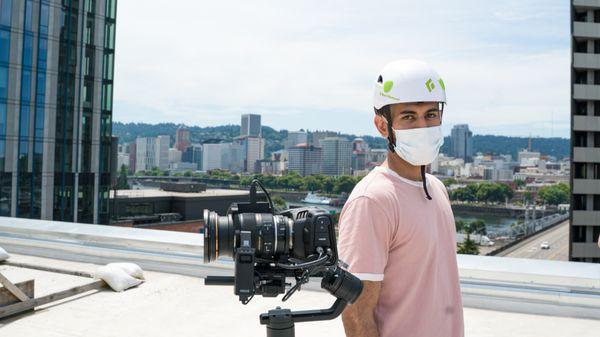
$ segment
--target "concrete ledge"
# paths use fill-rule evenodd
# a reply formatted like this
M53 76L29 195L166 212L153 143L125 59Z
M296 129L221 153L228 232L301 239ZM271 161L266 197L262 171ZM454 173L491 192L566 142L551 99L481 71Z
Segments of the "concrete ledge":
M202 234L180 233L134 228L128 228L0 217L0 246L13 253L100 264L118 261L133 261L148 270L203 277L210 275L233 275L233 262L227 260L219 261L207 265L203 264L203 238ZM524 313L600 319L600 264L522 259L503 257L457 255L464 305L470 307ZM318 282L311 282L307 289L318 290Z

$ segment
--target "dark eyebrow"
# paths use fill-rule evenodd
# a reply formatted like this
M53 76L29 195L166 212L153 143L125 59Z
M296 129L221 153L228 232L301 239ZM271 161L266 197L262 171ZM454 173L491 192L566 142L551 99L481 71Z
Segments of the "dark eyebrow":
M399 114L399 115L412 114L418 114L414 111L410 110L403 110L405 111L401 111Z
M440 109L438 108L432 108L428 110L425 112L427 113L436 111L434 112L440 112Z

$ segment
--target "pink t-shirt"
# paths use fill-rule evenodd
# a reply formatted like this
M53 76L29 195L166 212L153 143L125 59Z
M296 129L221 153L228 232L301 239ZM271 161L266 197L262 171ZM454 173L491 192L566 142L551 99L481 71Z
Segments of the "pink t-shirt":
M362 179L353 190L340 215L338 248L340 260L348 264L348 270L362 280L382 281L381 293L375 311L375 318L381 337L403 336L418 337L460 337L464 336L463 313L456 256L456 239L454 219L445 187L441 181L431 175L426 176L428 191L433 200L427 200L421 182L413 181L402 177L387 167L379 166Z

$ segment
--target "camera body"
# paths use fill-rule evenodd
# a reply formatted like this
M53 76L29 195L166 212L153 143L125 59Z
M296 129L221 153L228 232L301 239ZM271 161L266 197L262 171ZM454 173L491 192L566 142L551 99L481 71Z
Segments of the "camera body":
M266 297L275 297L285 292L286 277L294 277L299 280L316 271L315 267L325 267L336 266L338 259L333 217L324 210L313 206L290 209L274 214L270 202L256 202L251 196L250 202L233 203L225 216L220 216L215 212L204 210L205 227L204 232L204 262L208 263L221 256L232 257L235 263L235 269L233 281L235 295L239 296L240 301L245 304L256 294Z

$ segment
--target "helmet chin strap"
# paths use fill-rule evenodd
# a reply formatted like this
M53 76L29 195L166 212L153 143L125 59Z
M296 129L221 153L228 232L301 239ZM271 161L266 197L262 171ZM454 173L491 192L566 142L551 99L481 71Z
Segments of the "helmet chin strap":
M395 150L395 144L394 133L392 127L392 123L391 119L390 112L389 112L385 114L385 117L387 121L388 137L387 136L388 142L388 147L391 152L397 155L398 155ZM420 168L421 175L423 186L424 191L427 199L432 201L432 198L429 193L427 188L425 170L425 165L421 165Z

